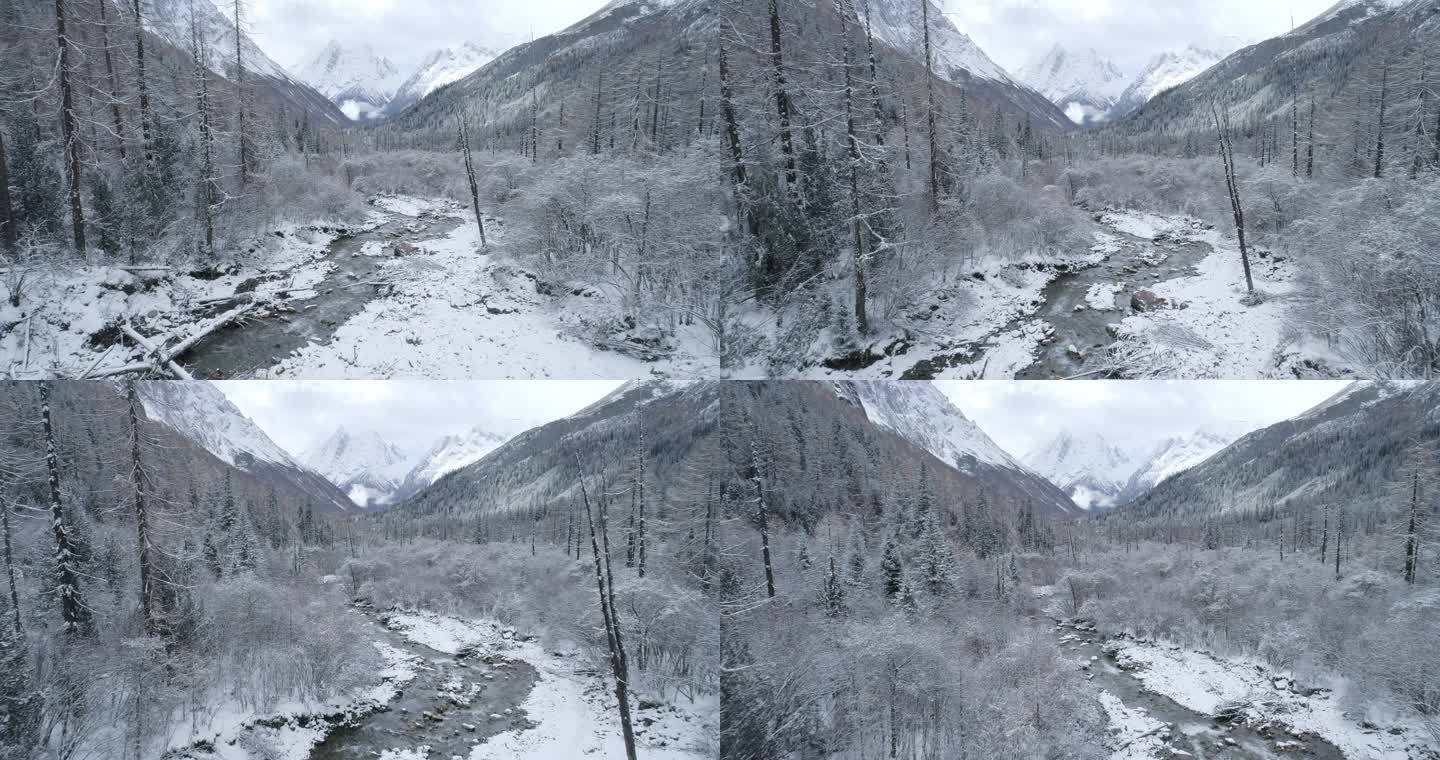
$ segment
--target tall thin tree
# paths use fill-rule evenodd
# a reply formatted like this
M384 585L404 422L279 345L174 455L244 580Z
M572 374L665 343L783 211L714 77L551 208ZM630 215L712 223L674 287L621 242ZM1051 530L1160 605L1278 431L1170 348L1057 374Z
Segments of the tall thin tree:
M56 39L59 55L57 75L61 98L61 121L64 157L68 177L68 192L72 229L72 242L77 253L84 253L86 248L84 211L82 204L82 184L78 118L75 112L71 65L72 43L67 33L67 8L65 0L54 0Z

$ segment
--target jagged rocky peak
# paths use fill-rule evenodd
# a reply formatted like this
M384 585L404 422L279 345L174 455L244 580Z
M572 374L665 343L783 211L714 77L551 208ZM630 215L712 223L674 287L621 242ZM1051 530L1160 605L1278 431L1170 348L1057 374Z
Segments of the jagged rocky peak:
M1027 84L1060 107L1073 122L1081 125L1108 121L1110 111L1130 82L1115 63L1091 48L1079 51L1071 51L1057 44L1044 55L1021 70L1019 76Z

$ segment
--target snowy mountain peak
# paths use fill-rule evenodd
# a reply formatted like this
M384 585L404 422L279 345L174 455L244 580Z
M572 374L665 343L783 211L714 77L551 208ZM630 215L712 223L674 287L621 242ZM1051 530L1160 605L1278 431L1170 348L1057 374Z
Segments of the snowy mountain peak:
M1071 120L1078 124L1098 123L1107 119L1109 113L1129 83L1122 71L1111 61L1105 58L1092 48L1076 52L1069 51L1057 44L1042 57L1023 68L1019 74L1020 79L1061 108Z
M215 384L207 382L185 382L158 381L140 383L139 393L147 418L170 428L221 461L260 479L285 484L314 499L320 510L346 512L352 505L326 478L300 463L273 442L265 432L237 408Z
M364 119L377 117L393 98L402 81L402 76L393 63L366 44L344 46L333 40L299 70L299 76L306 82L337 105L352 119Z
M444 48L433 52L422 61L415 71L398 86L386 111L392 115L415 103L442 87L470 75L495 59L500 54L494 48L470 42L458 46Z
M301 460L345 492L359 506L382 505L392 501L409 467L409 457L399 448L371 430L353 435L342 426L319 446L303 455Z
M1228 53L1207 49L1193 44L1181 50L1164 51L1156 55L1120 96L1109 117L1117 118L1139 109L1158 95L1193 79L1225 58Z
M1072 500L1083 509L1106 508L1116 505L1136 465L1137 453L1115 445L1095 431L1081 436L1062 431L1048 443L1025 457L1025 463L1071 495Z
M406 475L401 486L401 492L407 495L415 493L437 481L445 475L479 461L506 442L511 437L494 431L488 426L480 425L463 435L448 435L437 441Z
M943 78L952 81L962 81L965 74L1002 83L1014 84L1015 80L986 54L972 39L958 29L933 1L926 0L929 4L929 17L931 29L931 42L936 72ZM869 20L874 37L901 51L910 51L923 62L922 12L918 3L898 0L871 0L868 5Z

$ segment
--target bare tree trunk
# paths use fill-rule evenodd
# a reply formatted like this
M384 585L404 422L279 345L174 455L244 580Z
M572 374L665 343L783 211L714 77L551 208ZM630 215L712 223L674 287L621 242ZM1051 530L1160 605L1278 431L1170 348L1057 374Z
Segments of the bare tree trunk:
M1299 177L1299 143L1298 120L1298 84L1296 84L1292 91L1292 111L1291 115L1292 119L1292 177Z
M1374 174L1375 179L1382 178L1384 169L1386 113L1389 88L1388 87L1389 61L1386 62L1382 67L1382 79L1378 105Z
M105 69L110 89L110 106L114 128L117 138L117 148L118 156L123 160L126 156L123 115L119 103L120 99L118 79L113 62L113 58L108 33L109 24L107 14L108 0L102 0L97 3L99 10L101 40Z
M726 141L730 149L732 165L732 176L735 187L737 207L741 202L741 189L746 181L746 172L744 161L742 144L730 81L730 74L727 52L723 40L720 42L718 67L720 82L722 116L725 122Z
M232 0L233 28L235 39L235 80L237 105L238 150L239 166L239 180L241 188L247 187L251 159L249 142L250 138L247 129L244 74L244 63L242 51L242 0Z
M1314 174L1315 144L1315 101L1312 93L1310 100L1308 133L1306 157L1306 173L1307 179L1313 178Z
M205 226L205 250L208 257L214 259L214 222L215 208L219 193L214 169L213 152L213 135L210 121L207 72L205 65L206 53L192 5L191 13L192 53L198 116L200 120L202 170L203 174L201 199L203 204L202 214Z
M48 489L53 533L56 544L55 558L58 584L55 594L60 597L63 629L68 634L86 636L93 634L93 623L90 611L85 605L81 594L77 561L61 499L59 453L50 408L50 382L42 381L39 385L41 418L46 445L46 465L48 477Z
M530 111L530 150L532 163L538 163L538 94L535 88L531 87L532 101Z
M141 0L132 0L132 7L135 18L135 40L136 52L135 73L140 115L142 149L147 170L153 166L154 159L153 150L151 112L147 84L145 64L144 29Z
M488 247L483 216L479 202L479 191L474 169L470 145L468 138L468 128L466 119L462 116L460 123L460 140L462 148L464 161L473 207L476 216L482 250Z
M1223 120L1218 110L1212 104L1212 113L1218 135L1219 151L1225 174L1232 211L1236 227L1242 261L1248 292L1254 294L1254 288L1247 248L1243 208L1239 192L1234 163L1233 148L1230 141L1228 112Z
M140 606L145 631L148 636L156 636L159 632L158 620L152 605L154 573L151 556L152 546L149 535L148 518L146 499L146 476L142 467L141 450L141 430L139 418L139 401L137 383L132 379L127 384L128 416L131 440L131 471L130 476L136 521L137 541L140 584Z
M603 489L601 495L602 500L597 508L600 539L596 536L597 523L596 514L592 512L581 464L577 455L576 465L580 475L582 498L590 531L591 545L603 623L606 630L612 673L615 678L615 692L622 725L622 735L628 760L637 760L637 756L628 698L628 667L617 617L615 613L613 581L610 569L610 556Z
M797 170L791 122L791 102L788 92L786 79L783 66L782 33L778 5L778 0L768 0L770 41L771 45L770 52L772 71L776 89L775 97L781 132L781 150L785 158L787 190L794 193L797 180Z
M14 208L10 192L8 167L3 130L0 130L0 243L9 254L14 255L18 248L18 223L14 213Z
M755 500L756 520L762 542L762 558L766 580L767 596L773 599L776 595L776 585L770 546L768 526L768 514L764 484L764 475L761 465L758 449L752 443L752 479L755 490Z
M9 502L0 498L0 527L3 527L4 539L4 546L8 583L15 630L17 634L23 634L23 628L15 572L9 509Z
M874 47L870 12L867 0L864 4L866 44L869 65L870 83L870 93L876 122L875 137L877 145L885 146L885 133L883 107L880 91L877 58Z
M644 480L645 476L645 464L646 448L644 431L642 426L636 452L637 462L637 468L635 486L637 490L638 521L637 528L637 570L639 578L644 578L646 574L646 497ZM647 206L648 204L648 190L647 192Z
M659 117L662 88L663 59L657 55L656 66L656 75L652 107L652 121L650 135L652 144L658 149L660 145L659 136Z
M591 137L591 155L599 155L601 143L602 104L604 80L604 73L600 72L597 77L597 86L595 100L595 111Z
M870 330L867 309L867 287L865 273L866 259L868 255L860 198L859 173L862 158L855 126L853 82L853 52L848 22L850 16L854 14L853 6L847 2L841 9L841 32L843 41L845 98L849 176L854 253L852 259L854 270L854 314L858 332L862 335L868 334Z
M938 137L933 67L933 55L932 51L928 8L930 0L920 0L922 8L922 15L927 97L927 120L929 151L930 208L932 213L939 212L940 185L939 142Z
M80 169L78 121L74 108L71 78L71 44L66 31L67 13L65 0L55 0L56 28L56 40L59 51L58 79L61 96L61 116L63 145L68 177L68 193L72 226L72 239L76 253L84 253L86 248L84 212L81 199L82 195Z

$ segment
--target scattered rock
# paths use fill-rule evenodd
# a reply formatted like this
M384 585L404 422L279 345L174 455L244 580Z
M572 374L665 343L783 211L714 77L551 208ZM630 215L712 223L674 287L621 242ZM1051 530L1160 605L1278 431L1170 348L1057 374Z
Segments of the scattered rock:
M1150 290L1139 290L1132 295L1131 300L1131 308L1136 312L1144 313L1156 310L1162 307L1167 303L1166 299L1162 298L1158 296Z

